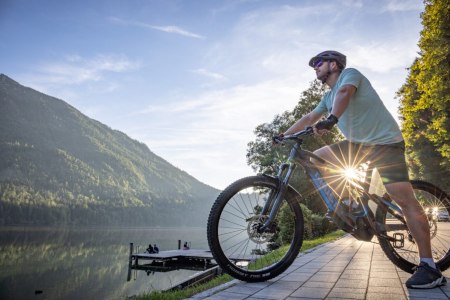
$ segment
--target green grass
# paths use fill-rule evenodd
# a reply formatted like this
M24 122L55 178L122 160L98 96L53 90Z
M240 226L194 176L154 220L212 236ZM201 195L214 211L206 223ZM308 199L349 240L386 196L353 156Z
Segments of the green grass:
M205 283L197 285L181 290L177 290L165 292L160 292L156 291L140 295L132 299L143 300L176 300L188 298L196 294L220 285L227 282L228 282L234 279L228 274L224 274L217 277Z
M263 256L262 258L258 259L254 262L249 264L248 267L249 270L261 269L262 268L278 261L284 256L289 249L289 245L285 245Z
M225 274L217 277L205 283L197 285L180 290L165 292L153 291L153 292L140 295L133 299L142 300L178 300L188 298L196 294L220 285L230 281L234 279L229 275ZM305 240L302 245L301 252L304 252L319 245L332 241L341 237L347 233L340 230L334 232L313 240Z
M304 252L319 245L332 241L341 237L345 235L347 233L341 230L336 231L328 234L322 237L317 238L312 240L305 240L302 245L301 252Z

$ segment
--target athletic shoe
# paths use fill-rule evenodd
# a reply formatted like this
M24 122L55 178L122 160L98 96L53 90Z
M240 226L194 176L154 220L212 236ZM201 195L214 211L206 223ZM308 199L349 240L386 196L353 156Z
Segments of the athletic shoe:
M417 266L413 275L406 281L406 285L408 288L427 289L432 288L446 284L446 279L439 270L431 267L427 264L422 262Z

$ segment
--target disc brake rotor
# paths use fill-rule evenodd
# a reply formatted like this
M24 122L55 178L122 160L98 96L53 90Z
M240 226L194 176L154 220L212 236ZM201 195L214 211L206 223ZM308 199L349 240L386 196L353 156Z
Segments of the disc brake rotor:
M262 244L267 242L272 238L275 233L267 231L263 232L258 232L258 230L264 223L267 219L268 217L266 216L256 215L249 219L248 218L247 232L250 239L252 241L257 244Z

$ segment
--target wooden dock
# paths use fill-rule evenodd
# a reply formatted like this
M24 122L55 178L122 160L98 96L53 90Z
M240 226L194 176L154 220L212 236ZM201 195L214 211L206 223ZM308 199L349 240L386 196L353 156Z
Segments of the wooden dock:
M218 265L211 262L213 259L211 252L206 250L179 250L161 251L158 253L139 253L133 254L132 244L130 247L130 251L129 268L127 281L130 281L131 277L131 270L141 270L147 272L166 272L179 269L187 269L201 271L194 276L187 279L166 290L172 290L181 289L210 280L216 276L222 274L222 271Z
M161 251L157 253L133 253L134 251L133 243L130 243L129 268L127 281L131 280L131 270L140 270L152 272L166 272L179 269L186 269L199 271L203 271L197 278L199 281L221 273L221 271L214 260L212 253L208 250L191 249L187 250L177 250ZM251 261L253 260L240 257L230 259L236 261ZM189 284L193 284L190 281Z
M213 257L210 251L206 250L201 250L192 249L188 250L177 250L161 251L158 253L141 253L131 254L130 259L134 262L134 266L139 266L140 261L151 261L151 264L161 266L163 267L171 265L184 265L182 266L190 265L201 266L206 267L211 264Z
M130 243L129 266L127 280L131 280L131 270L141 270L149 272L166 272L179 269L185 269L199 271L203 271L198 279L205 279L205 273L206 277L213 276L212 274L216 275L221 272L218 268L216 263L215 263L211 252L207 250L198 250L194 249L186 250L177 250L161 251L157 253L134 253L134 248L133 243Z

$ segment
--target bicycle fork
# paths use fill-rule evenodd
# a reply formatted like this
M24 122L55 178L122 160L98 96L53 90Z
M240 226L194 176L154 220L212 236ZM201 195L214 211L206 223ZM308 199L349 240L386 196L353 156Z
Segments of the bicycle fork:
M275 219L275 218L280 207L288 186L289 181L296 167L296 164L289 164L285 163L285 164L280 165L277 176L276 177L278 181L277 189L276 191L272 190L267 201L264 206L261 212L261 217L268 215L268 217L261 226L257 229L258 233L264 232L267 228L268 229ZM283 176L287 168L287 171L284 177Z

